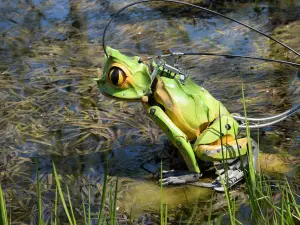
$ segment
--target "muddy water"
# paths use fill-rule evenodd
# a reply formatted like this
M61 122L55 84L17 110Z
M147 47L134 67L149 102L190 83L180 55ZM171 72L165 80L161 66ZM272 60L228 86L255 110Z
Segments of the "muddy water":
M56 164L64 182L72 186L71 191L76 206L80 192L86 190L88 184L98 188L103 179L103 162L109 159L109 182L113 183L116 176L120 179L119 210L120 215L130 215L146 222L156 221L159 208L160 193L158 185L149 178L149 173L145 170L156 171L160 166L160 157L167 158L163 152L165 136L147 117L139 104L115 101L102 96L99 92L93 79L101 74L103 62L103 52L101 44L103 28L114 12L126 3L117 0L107 1L60 1L1 1L0 6L1 17L0 26L1 36L0 61L0 181L6 192L8 203L15 221L31 222L36 218L35 167L31 160L38 157L46 219L48 219L53 206L53 196L52 159ZM139 6L124 12L112 25L108 31L107 44L129 54L142 56L160 54L168 50L197 52L202 51L259 56L298 61L295 56L263 37L227 20L203 12L169 4L150 4ZM299 70L291 67L252 61L211 57L184 57L178 62L181 67L189 71L198 84L204 86L232 112L242 112L241 88L244 82L248 116L267 116L276 114L300 103L299 79ZM274 3L261 1L257 6L246 1L238 2L216 1L205 5L263 31L274 35L299 51L300 15L300 2L291 0ZM211 190L188 186L167 188L164 192L164 203L168 203L173 221L181 219L188 221L191 214L197 210L199 224L203 222L208 214L208 204L214 199L213 210L215 220L224 215L222 209L226 204L222 196L212 195ZM297 161L300 153L299 114L287 120L259 131L253 131L252 135L256 140L259 135L261 150L266 153L274 153L296 157L291 159ZM249 215L249 209L242 206L239 210L241 222L244 214ZM99 203L99 194L94 187L92 202ZM243 192L238 192L241 203L245 200ZM164 168L168 168L168 161L164 160ZM298 175L295 170L290 176ZM222 222L226 224L226 215ZM195 202L198 208L194 210ZM142 163L146 170L141 168Z

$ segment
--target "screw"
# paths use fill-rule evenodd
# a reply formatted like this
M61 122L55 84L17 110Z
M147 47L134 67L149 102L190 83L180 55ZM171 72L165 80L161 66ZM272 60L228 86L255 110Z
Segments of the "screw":
M227 130L230 130L231 128L232 127L228 124L226 124L225 127Z

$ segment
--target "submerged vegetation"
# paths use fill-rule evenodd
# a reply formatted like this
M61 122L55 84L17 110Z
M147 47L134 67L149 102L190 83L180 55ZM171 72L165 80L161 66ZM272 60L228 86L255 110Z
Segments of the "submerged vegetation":
M176 217L169 217L168 204L164 204L164 188L160 183L160 218L153 217L163 225L168 224L172 218L171 223L196 224L201 224L205 221L209 224L219 224L228 213L230 224L244 224L244 218L240 218L237 213L240 207L244 207L250 204L252 211L250 219L254 224L282 224L290 225L297 224L300 220L300 206L295 199L299 197L290 186L290 182L286 179L279 181L272 181L261 174L257 172L256 176L257 180L254 185L249 177L246 175L246 185L245 187L247 195L243 198L243 194L244 190L235 190L231 191L226 188L227 184L223 183L225 190L225 194L219 194L226 197L226 202L221 202L217 193L211 193L210 198L205 205L201 207L198 203L193 205L186 213L181 212L179 217L175 212ZM88 184L86 193L82 192L80 198L76 200L70 193L68 185L62 186L61 178L57 173L55 166L53 162L53 170L56 183L54 201L50 211L48 217L44 216L45 211L41 189L40 179L38 171L38 162L36 159L36 189L37 195L36 199L37 203L36 216L35 223L40 225L45 224L61 224L64 216L70 225L81 224L108 224L112 225L119 224L134 224L147 223L147 219L140 221L136 221L130 215L124 216L117 214L118 186L118 180L115 181L115 187L109 186L107 182L108 178L107 169L105 171L100 203L93 202L91 198L91 186ZM0 207L1 211L0 224L7 225L12 224L13 219L11 213L8 216L3 192L0 184ZM63 217L58 215L58 208L63 207ZM222 204L219 209L213 208L217 204ZM73 205L77 202L78 206ZM103 209L107 206L107 210Z
M101 37L104 26L110 17L124 2L116 0L110 1L67 1L61 0L39 1L13 1L0 2L1 25L0 30L0 189L0 224L30 223L35 224L176 224L250 224L249 217L253 223L270 224L297 224L299 220L299 171L297 167L300 155L299 114L265 130L251 131L251 136L259 140L260 148L264 153L262 172L226 194L214 193L210 190L192 186L160 188L158 184L150 179L147 171L159 171L161 159L167 158L164 143L165 137L150 119L146 117L143 109L139 104L118 101L107 98L100 93L93 78L101 75L103 59ZM262 56L295 61L299 60L276 45L230 22L191 10L174 6L168 8L163 4L141 7L122 15L110 31L109 44L125 52L135 54L154 54L164 50L195 50ZM288 66L210 57L187 57L180 60L181 66L191 71L194 80L205 87L232 112L243 112L243 100L247 108L247 116L262 116L273 115L300 103L300 87L299 69ZM266 31L299 51L299 22L300 8L299 1L281 1L223 1L201 2L207 6ZM171 163L163 159L163 167L168 168ZM245 99L242 97L241 80L244 84ZM254 7L259 7L259 13L255 12Z

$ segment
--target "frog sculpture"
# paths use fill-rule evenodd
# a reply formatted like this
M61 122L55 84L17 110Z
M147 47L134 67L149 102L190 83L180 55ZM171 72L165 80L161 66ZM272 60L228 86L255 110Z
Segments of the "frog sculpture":
M98 81L98 86L102 93L123 100L133 100L140 101L143 105L151 119L162 129L168 138L179 151L187 166L188 171L165 171L162 180L163 185L182 184L189 183L198 181L202 175L200 170L201 164L198 162L212 162L217 170L218 177L211 185L216 191L224 191L222 184L225 179L229 189L230 188L244 178L244 170L241 168L247 168L247 156L249 144L247 138L237 138L239 124L222 104L217 100L205 89L197 84L178 69L169 65L162 61L149 63L136 56L134 57L129 57L112 48L106 46L107 55L102 76ZM258 149L256 144L252 139L253 161L255 167L258 155ZM227 168L225 173L224 166Z

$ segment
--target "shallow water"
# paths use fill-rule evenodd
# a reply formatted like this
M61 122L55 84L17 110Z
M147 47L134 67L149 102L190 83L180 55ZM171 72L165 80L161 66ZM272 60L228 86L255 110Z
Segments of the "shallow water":
M6 192L9 206L12 210L14 222L29 222L35 218L35 165L31 162L35 157L39 157L39 165L42 182L46 218L53 206L52 159L56 164L64 182L72 186L71 190L75 201L81 190L89 184L97 187L103 180L103 162L109 159L111 183L116 175L120 178L119 212L155 222L159 205L159 186L149 178L149 173L139 167L145 162L146 169L154 171L160 167L160 158L163 154L165 135L147 118L140 104L115 101L101 95L93 79L100 75L103 63L102 34L104 27L114 12L129 1L65 1L61 0L37 1L1 1L0 6L0 28L1 34L0 45L0 135L0 181ZM140 5L130 11L125 11L112 25L108 31L107 44L125 53L145 56L159 54L168 50L175 51L197 52L202 51L256 56L298 61L295 56L263 37L227 20L198 11L169 4ZM242 80L244 82L248 116L254 117L258 116L263 117L282 112L300 103L300 70L289 66L283 66L255 61L209 57L184 57L179 62L180 66L190 71L191 75L198 84L204 86L232 112L243 112L241 93ZM246 1L238 2L217 1L210 6L217 10L269 34L276 34L280 39L299 51L300 2L290 0L277 3L260 1L261 13L254 11L255 4ZM282 122L259 131L251 132L254 139L259 135L261 152L269 153L288 154L299 159L300 155L300 126L298 114ZM211 198L211 190L188 187L165 188L165 200L170 206L174 222L182 215L184 221L197 201L203 217L199 218L199 223L204 223L205 209ZM224 202L217 200L214 209L216 215L223 215L222 207ZM243 221L243 214L249 215L249 208L242 206L239 210L239 219ZM99 199L95 187L93 198L96 204ZM238 192L242 203L244 200L243 192ZM163 165L168 168L168 160ZM226 224L226 216L222 223Z

